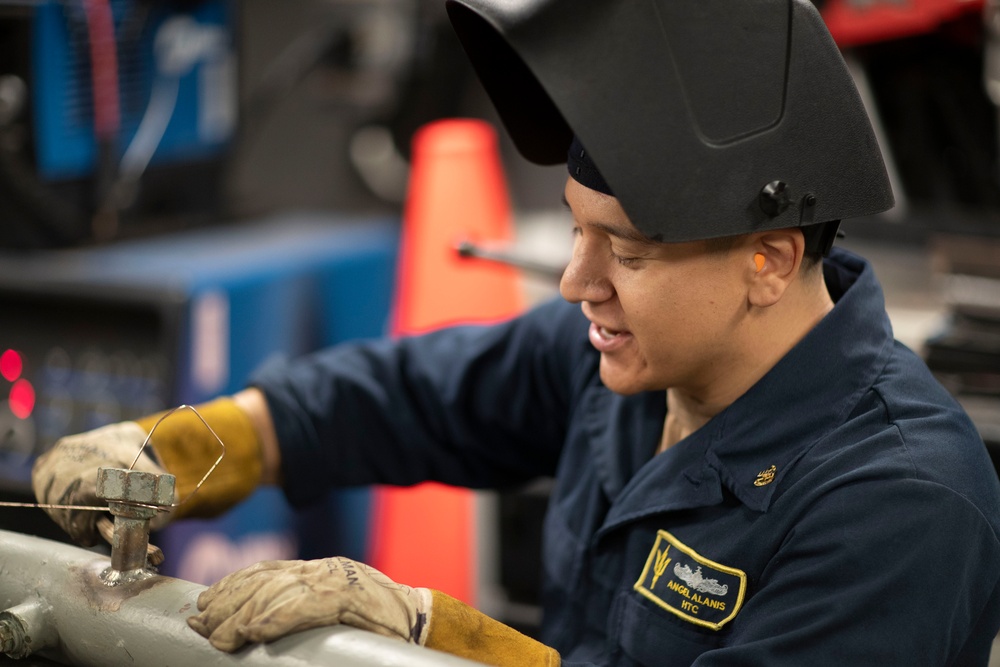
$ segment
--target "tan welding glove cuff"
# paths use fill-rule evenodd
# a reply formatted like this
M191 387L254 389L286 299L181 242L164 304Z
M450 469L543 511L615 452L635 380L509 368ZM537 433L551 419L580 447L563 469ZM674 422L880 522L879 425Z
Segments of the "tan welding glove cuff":
M561 660L558 652L440 591L432 590L432 612L424 646L497 667L559 667Z
M195 495L189 496L218 458L222 450L218 441L195 413L186 409L178 410L161 421L149 441L153 450L165 469L176 477L176 502L182 503L172 511L172 519L187 517L211 517L226 511L251 494L260 482L262 471L261 447L258 436L248 416L231 398L225 397L196 407L198 412L216 433L225 445L225 456ZM144 431L149 432L165 412L135 420Z

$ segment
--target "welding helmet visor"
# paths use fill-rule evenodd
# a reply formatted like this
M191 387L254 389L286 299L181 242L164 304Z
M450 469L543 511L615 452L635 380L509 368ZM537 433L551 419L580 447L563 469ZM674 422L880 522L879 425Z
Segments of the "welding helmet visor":
M575 135L638 230L658 241L681 242L798 226L807 227L881 212L893 207L893 198L885 168L867 113L844 61L815 7L805 0L447 0L447 9L453 26L514 144L525 158L540 165L564 162Z

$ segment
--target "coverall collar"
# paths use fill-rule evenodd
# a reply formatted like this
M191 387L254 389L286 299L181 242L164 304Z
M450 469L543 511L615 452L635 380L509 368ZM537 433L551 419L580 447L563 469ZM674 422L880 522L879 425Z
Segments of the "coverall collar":
M767 510L785 472L814 443L843 423L864 392L869 390L887 363L893 343L893 333L884 306L884 297L870 264L859 257L838 249L824 265L827 285L836 304L833 310L769 372L739 399L712 420L712 441L706 453L706 460L719 474L726 487L748 507L762 512Z
M846 251L836 248L824 264L825 279L836 305L818 325L748 391L699 430L659 455L653 456L665 414L665 406L657 410L652 403L665 400L663 391L632 397L619 397L603 387L592 398L592 408L612 408L602 416L621 423L600 427L597 411L587 410L592 450L601 467L602 486L613 503L601 533L637 517L637 508L643 514L714 505L723 500L723 488L751 510L767 512L786 472L811 446L842 423L885 366L893 343L892 329L884 309L884 298L870 263Z

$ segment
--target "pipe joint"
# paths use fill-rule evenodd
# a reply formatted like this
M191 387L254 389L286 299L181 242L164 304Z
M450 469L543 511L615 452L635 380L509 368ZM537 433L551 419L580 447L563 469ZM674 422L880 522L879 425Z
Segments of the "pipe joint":
M56 644L58 637L51 620L50 607L39 598L7 609L0 613L0 651L10 658L22 659L42 649Z

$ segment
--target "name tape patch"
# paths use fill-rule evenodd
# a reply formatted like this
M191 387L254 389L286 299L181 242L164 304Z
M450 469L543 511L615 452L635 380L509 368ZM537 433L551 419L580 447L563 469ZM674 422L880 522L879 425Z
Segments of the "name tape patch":
M686 621L715 630L719 629L735 617L743 603L746 589L746 573L738 569L719 564L704 557L679 541L669 531L659 530L639 580L634 585L635 590L661 607Z

